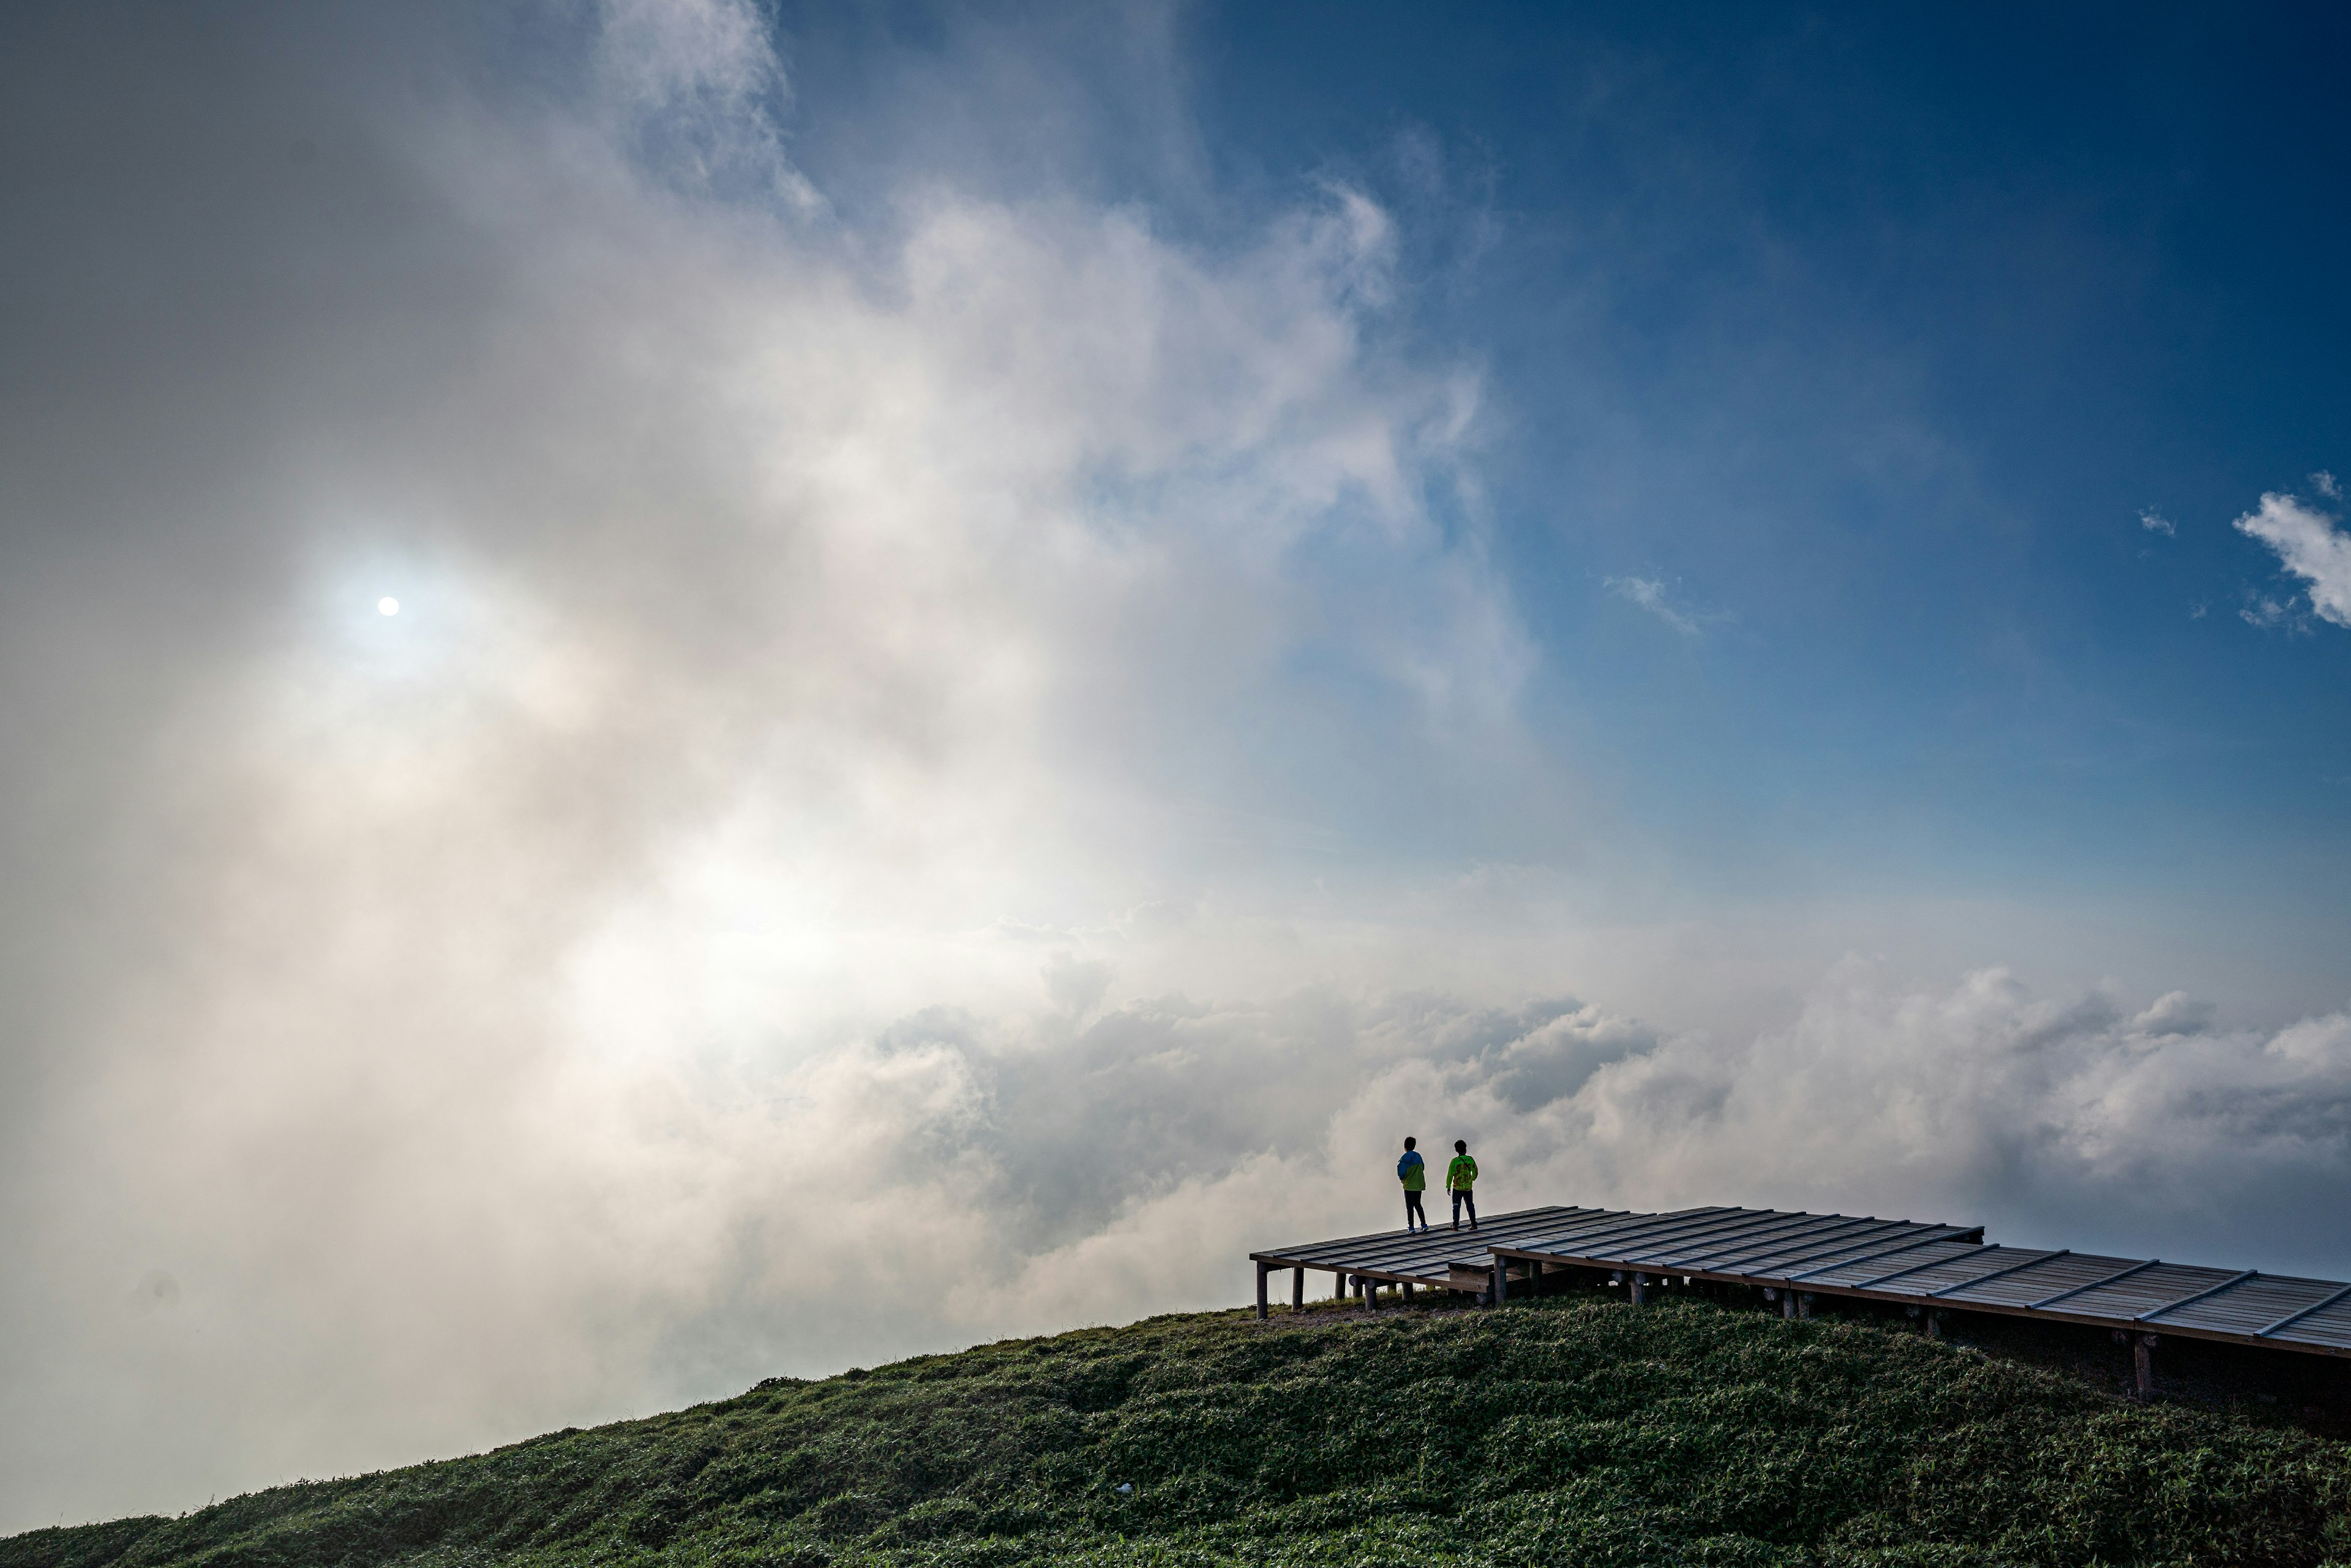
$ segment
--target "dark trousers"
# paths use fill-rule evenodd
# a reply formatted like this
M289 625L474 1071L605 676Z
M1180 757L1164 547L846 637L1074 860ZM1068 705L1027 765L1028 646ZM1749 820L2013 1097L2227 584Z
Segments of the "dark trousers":
M1473 1195L1468 1189L1458 1189L1452 1192L1453 1210L1453 1224L1457 1228L1459 1225L1465 1205L1468 1210L1469 1221L1474 1228L1478 1223Z
M1428 1224L1423 1205L1424 1192L1415 1189L1406 1189L1404 1194L1406 1210L1407 1228L1412 1228L1416 1218L1421 1227L1426 1228Z

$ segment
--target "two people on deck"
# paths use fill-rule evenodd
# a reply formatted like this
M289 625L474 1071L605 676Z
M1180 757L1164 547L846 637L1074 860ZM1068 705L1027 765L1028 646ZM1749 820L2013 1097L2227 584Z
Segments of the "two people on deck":
M1472 1189L1478 1174L1478 1164L1468 1154L1466 1140L1457 1140L1454 1145L1456 1153L1447 1170L1446 1189L1452 1194L1452 1229L1460 1229L1463 1212L1466 1207L1471 1229L1479 1228ZM1423 1207L1426 1166L1422 1155L1416 1152L1416 1138L1405 1137L1403 1155L1396 1168L1404 1190L1408 1231L1431 1229Z

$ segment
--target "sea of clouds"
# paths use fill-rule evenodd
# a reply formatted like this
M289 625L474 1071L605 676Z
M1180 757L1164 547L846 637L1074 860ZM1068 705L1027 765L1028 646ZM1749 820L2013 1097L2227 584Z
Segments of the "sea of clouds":
M2216 1261L2321 1267L2303 1219L2339 1192L2351 1146L2351 1016L2231 1028L2186 996L2037 995L1999 968L1919 985L1857 958L1786 977L1788 1006L1746 1029L1643 1022L1545 890L1612 855L1605 796L1525 723L1519 698L1538 652L1479 541L1480 377L1387 330L1399 277L1396 219L1363 190L1321 184L1212 245L1184 240L1134 204L909 178L850 204L794 163L784 58L747 5L643 2L507 18L295 11L124 20L95 10L26 18L0 88L16 244L0 471L0 1530L201 1503L209 1493L434 1456L924 1349L1242 1299L1250 1247L1387 1223L1396 1140L1475 1138L1488 1202L1798 1205L1994 1223L2004 1239L2199 1249Z

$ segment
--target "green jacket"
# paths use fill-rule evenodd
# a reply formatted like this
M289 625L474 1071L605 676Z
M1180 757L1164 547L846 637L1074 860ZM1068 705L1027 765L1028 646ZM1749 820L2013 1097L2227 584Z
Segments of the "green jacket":
M1475 1159L1464 1154L1456 1157L1449 1163L1447 1178L1447 1189L1456 1191L1469 1191L1478 1175L1478 1166Z

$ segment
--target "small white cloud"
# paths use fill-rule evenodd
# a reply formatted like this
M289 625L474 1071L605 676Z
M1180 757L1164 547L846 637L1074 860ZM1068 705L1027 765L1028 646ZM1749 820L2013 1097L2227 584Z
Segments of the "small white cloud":
M1677 610L1667 602L1665 585L1658 580L1627 576L1605 578L1604 584L1611 592L1649 612L1682 635L1699 638L1703 632L1696 619Z
M2159 533L2168 537L2177 536L2175 524L2152 507L2142 509L2138 516L2143 528L2148 531Z
M2275 627L2286 622L2290 616L2290 606L2264 596L2256 596L2239 613L2250 624L2265 629Z
M2235 528L2270 546L2278 555L2286 570L2308 581L2311 604L2321 619L2351 629L2351 536L2336 530L2335 517L2307 507L2291 494L2267 493L2262 497L2259 508L2236 519ZM2249 608L2244 617L2256 625L2273 625L2284 617L2288 607L2262 599L2260 616Z
M2191 606L2188 617L2192 620L2200 620L2207 616L2210 608L2207 604L2199 602Z
M2340 498L2342 493L2337 479L2329 470L2318 470L2309 476L2313 486L2322 495L2331 498Z

